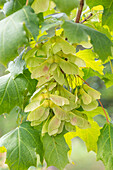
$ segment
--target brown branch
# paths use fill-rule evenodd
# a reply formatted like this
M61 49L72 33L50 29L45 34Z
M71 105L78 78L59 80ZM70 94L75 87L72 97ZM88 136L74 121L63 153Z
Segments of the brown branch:
M109 120L106 112L99 98L98 100L102 108L106 118L108 124L109 124ZM77 75L84 83L85 81L85 85L86 84L90 87L91 87L85 80L78 75Z
M28 1L30 0L26 0L26 7L28 5Z
M89 19L93 14L91 12L90 15L82 21L79 23L83 23Z
M84 0L80 0L80 7L77 13L76 19L75 22L78 23L79 23L79 22L83 8L84 4Z

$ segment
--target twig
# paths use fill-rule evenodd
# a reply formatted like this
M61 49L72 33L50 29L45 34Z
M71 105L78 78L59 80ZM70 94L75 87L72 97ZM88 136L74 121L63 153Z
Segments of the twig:
M93 14L91 12L90 15L82 21L79 23L83 23L89 19Z
M80 3L80 7L77 13L76 19L75 22L78 23L79 23L79 22L83 8L84 4L84 0L81 0Z
M107 122L109 123L108 117L104 108L99 98L98 100L103 110L106 117Z
M28 1L30 0L26 0L26 7L28 5Z
M108 124L109 124L109 120L105 110L99 98L98 100L102 108L106 118ZM90 87L91 87L85 80L78 75L77 75L84 83L85 81L85 85L86 84Z

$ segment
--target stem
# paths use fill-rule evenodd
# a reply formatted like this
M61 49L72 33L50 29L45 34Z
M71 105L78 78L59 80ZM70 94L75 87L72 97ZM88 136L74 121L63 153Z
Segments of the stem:
M77 13L76 19L75 22L78 23L79 23L79 22L83 8L84 4L84 0L81 0L80 3L80 7Z
M79 23L83 23L89 19L93 14L91 12L90 15L82 21Z
M26 7L28 5L28 1L30 0L26 0Z
M102 108L106 118L108 124L109 124L109 120L106 112L99 98L98 100ZM85 81L85 85L86 84L90 87L91 87L85 80L78 75L77 75L84 83Z
M111 71L113 75L113 66L109 55L108 59L109 58L111 70Z
M98 100L103 110L106 117L107 122L109 123L108 117L104 108L99 98Z

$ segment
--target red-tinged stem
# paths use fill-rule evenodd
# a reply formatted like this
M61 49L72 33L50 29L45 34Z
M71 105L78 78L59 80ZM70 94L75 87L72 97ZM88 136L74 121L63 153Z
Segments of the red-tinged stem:
M28 1L30 0L26 0L26 7L28 5Z
M109 123L108 117L104 108L99 98L98 100L103 110L106 117L107 122Z
M106 118L108 124L109 124L109 120L106 112L99 98L98 100L102 108ZM78 75L77 75L84 83L85 81L85 85L86 84L90 87L91 87L85 80Z
M84 4L84 0L81 0L80 3L80 7L77 13L76 19L75 22L78 23L79 23L79 22L83 8Z

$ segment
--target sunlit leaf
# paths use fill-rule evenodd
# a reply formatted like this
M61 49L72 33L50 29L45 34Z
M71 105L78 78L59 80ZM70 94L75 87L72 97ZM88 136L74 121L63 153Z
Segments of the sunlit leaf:
M76 132L69 132L65 134L65 138L66 142L70 148L72 148L71 143L73 138L78 137L80 137L86 144L88 152L91 151L97 152L97 143L98 137L100 134L100 128L98 124L96 122L92 121L93 122L89 122L91 123L91 127L87 129L81 129L77 127L76 128Z
M35 13L38 13L42 12L47 11L47 10L49 6L49 0L34 0L34 1L31 7L34 9Z
M102 5L104 8L102 18L102 24L104 25L108 25L111 30L113 30L113 23L111 22L109 21L111 21L113 17L113 12L112 14L113 8L113 0L103 0L99 1L99 0L94 1L86 0L86 1L90 8L91 8L98 5Z
M101 74L103 75L103 70L104 66L102 64L101 60L95 60L95 58L97 58L96 54L91 50L87 50L89 49L85 50L82 50L77 53L76 54L76 55L85 61L86 65L86 67L91 68L96 71L97 71Z

